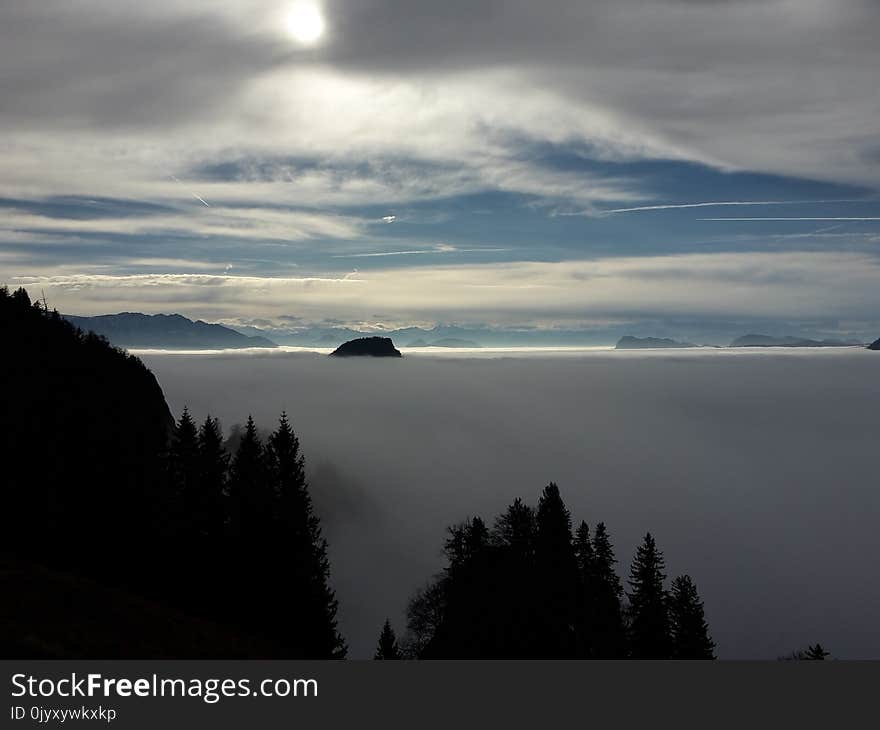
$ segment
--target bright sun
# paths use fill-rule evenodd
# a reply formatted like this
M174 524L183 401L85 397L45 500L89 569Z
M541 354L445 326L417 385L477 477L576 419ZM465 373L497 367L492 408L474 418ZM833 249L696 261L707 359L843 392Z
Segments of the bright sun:
M316 42L323 34L325 30L325 21L320 9L314 2L297 2L289 11L286 23L288 32L298 41L304 44L310 44Z

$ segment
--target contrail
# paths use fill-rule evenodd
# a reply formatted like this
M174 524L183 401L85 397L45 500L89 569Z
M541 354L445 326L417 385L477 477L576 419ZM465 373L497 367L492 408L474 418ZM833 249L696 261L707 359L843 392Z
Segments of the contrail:
M211 207L211 205L196 193L190 190L191 195L200 202L207 207ZM183 184L174 174L168 175L172 180L185 187Z
M714 218L699 218L698 221L880 221L880 217L716 217Z
M863 199L835 199L833 200L788 200L782 201L778 200L768 201L719 201L654 205L612 209L600 211L600 215L645 211L650 211L707 207L722 206L755 206L788 205L817 204L863 202Z
M469 248L461 249L453 247L413 250L360 253L334 255L333 258L356 258L379 257L434 254L455 253L507 252L509 249L503 248Z

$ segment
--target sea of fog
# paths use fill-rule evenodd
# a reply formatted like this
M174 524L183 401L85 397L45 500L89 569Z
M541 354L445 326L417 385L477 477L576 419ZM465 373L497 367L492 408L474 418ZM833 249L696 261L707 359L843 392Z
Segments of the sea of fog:
M313 493L330 545L334 584L340 603L340 624L355 658L370 657L385 616L401 631L407 596L441 567L444 527L474 514L491 519L518 495L533 503L546 483L557 481L576 521L605 521L613 535L623 577L643 533L651 530L665 554L669 576L688 572L698 584L721 658L773 658L818 641L840 658L880 658L880 610L878 448L880 444L880 354L857 348L617 351L601 349L406 351L403 360L327 358L323 353L287 348L191 354L142 351L140 356L155 372L176 416L186 404L199 420L212 413L228 428L252 415L268 431L283 408L290 414L306 455Z

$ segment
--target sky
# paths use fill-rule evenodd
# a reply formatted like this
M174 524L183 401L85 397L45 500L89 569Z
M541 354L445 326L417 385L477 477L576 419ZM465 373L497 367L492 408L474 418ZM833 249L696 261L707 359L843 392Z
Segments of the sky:
M162 312L236 324L341 323L367 329L446 323L573 329L662 326L663 333L762 328L795 333L868 337L880 335L880 96L876 92L880 6L871 0L595 0L480 0L214 0L131 2L127 0L5 0L0 15L0 283L25 286L65 313Z

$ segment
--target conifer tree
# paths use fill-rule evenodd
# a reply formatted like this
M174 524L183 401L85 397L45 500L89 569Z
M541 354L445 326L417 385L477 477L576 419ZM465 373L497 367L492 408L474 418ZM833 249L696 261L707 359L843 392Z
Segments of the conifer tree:
M374 660L398 660L402 659L402 655L398 646L395 632L391 626L390 621L386 619L379 637L377 648L374 656Z
M305 473L304 457L300 452L300 446L298 438L293 431L286 413L282 411L277 429L268 439L267 450L267 458L271 482L271 494L275 507L274 512L281 528L287 536L299 540L310 540L307 521L303 517L311 509Z
M479 516L474 518L459 525L453 526L447 529L449 535L442 551L449 562L445 572L448 578L454 578L461 572L471 569L475 560L488 548L489 534L484 522Z
M575 644L574 653L577 658L586 658L594 655L593 636L596 604L595 555L587 523L583 520L575 532L574 543L574 549L577 572L577 588L575 604L575 619L574 623L575 637Z
M534 557L535 519L534 510L522 502L521 498L516 498L504 513L498 517L495 524L492 537L495 544L507 548L524 563L532 564Z
M199 462L199 493L193 511L193 517L196 523L198 532L203 536L218 537L223 534L225 527L224 501L229 460L229 456L224 447L222 434L218 420L209 415L200 428L198 436Z
M540 621L541 609L535 562L535 546L536 530L534 510L517 498L496 521L491 535L494 557L492 580L495 587L495 624L492 655L499 658L535 658L543 655L543 645L547 638Z
M169 464L170 478L176 506L174 520L175 526L174 533L191 536L198 531L192 520L193 510L199 490L200 470L197 426L185 406L181 416L175 426L169 450Z
M344 658L346 651L345 644L337 629L337 602L330 586L330 566L327 554L327 544L321 533L320 520L314 513L306 479L304 458L300 452L299 440L293 431L286 414L282 412L277 429L269 438L267 450L268 469L277 520L273 529L279 552L283 557L283 571L287 574L280 579L286 583L285 622L295 636L306 657L319 659Z
M628 593L631 614L630 625L630 647L633 658L644 659L661 659L670 657L672 649L667 595L663 583L666 578L664 560L661 552L657 548L654 538L649 532L645 537L643 543L638 549L630 571L629 584L632 590Z
M671 623L672 649L672 657L676 659L714 659L714 643L710 637L708 625L705 620L703 604L698 595L696 587L691 578L685 574L674 579L669 599L669 611Z
M539 502L536 517L535 551L537 587L543 606L540 616L542 639L540 653L548 657L560 658L574 655L574 638L575 608L578 580L577 566L572 539L570 514L562 499L557 485L551 482L544 490Z
M574 541L575 557L578 570L584 582L591 581L593 573L595 559L595 555L588 525L585 521L582 521L575 532Z
M592 629L590 633L590 644L595 658L620 658L626 656L626 635L621 604L623 592L620 580L615 570L616 559L612 543L604 522L599 522L596 527L592 543L593 555L593 566L592 570L593 592Z
M442 620L428 643L422 642L425 657L442 658L454 657L481 658L495 654L497 626L504 623L504 601L499 602L499 596L505 595L502 590L497 590L497 576L493 568L488 531L482 519L476 517L448 529L449 536L443 550L448 562L437 584L442 594Z
M255 540L261 539L267 536L267 530L272 520L272 493L267 476L263 445L258 435L253 418L249 416L230 469L229 491L231 500L230 529L233 535Z

